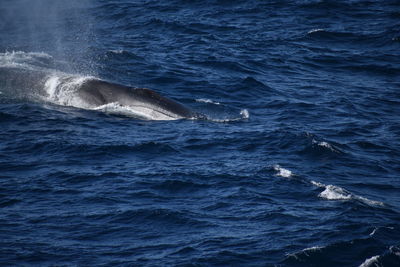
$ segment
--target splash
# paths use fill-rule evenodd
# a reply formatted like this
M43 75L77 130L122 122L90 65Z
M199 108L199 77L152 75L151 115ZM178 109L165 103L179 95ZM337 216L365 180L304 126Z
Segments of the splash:
M86 109L93 109L93 106L89 105L80 98L76 93L78 89L85 81L89 79L93 79L93 77L87 76L74 76L68 75L61 73L55 73L49 77L45 83L44 87L47 94L45 98L47 101L52 103L65 106L69 106Z
M340 187L332 185L327 185L326 187L325 185L325 190L319 194L319 197L324 198L330 200L347 200L352 198L352 197L351 193Z
M245 119L249 119L250 115L248 110L247 109L243 109L240 111L240 115L242 115L242 118Z

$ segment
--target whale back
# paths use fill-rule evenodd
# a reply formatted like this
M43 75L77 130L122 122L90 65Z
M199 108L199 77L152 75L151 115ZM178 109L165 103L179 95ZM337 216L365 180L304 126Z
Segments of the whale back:
M154 117L158 118L162 117L171 118L191 118L196 115L189 109L183 105L166 97L160 95L152 90L144 88L137 88L111 83L106 81L91 79L84 82L79 89L78 94L84 101L92 105L100 106L111 103L115 103L135 109L143 113L149 114L149 117Z

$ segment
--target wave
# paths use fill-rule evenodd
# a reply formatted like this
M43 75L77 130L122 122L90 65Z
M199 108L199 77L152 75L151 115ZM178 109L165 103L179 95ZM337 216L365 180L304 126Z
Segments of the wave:
M286 178L291 178L296 177L296 181L300 182L307 185L312 185L317 187L323 189L318 195L319 198L327 200L355 201L359 202L372 207L382 207L387 206L383 202L369 199L352 193L349 191L339 186L333 185L326 185L322 183L313 180L309 180L300 176L295 175L292 171L282 167L278 164L274 164L271 168L275 172L275 176Z
M296 40L308 42L326 44L326 42L333 43L336 48L340 47L346 49L353 46L359 48L361 47L365 49L374 51L373 55L370 53L366 54L370 57L377 53L383 55L387 55L386 53L382 53L383 50L377 50L377 48L384 48L386 49L395 46L399 39L398 33L396 29L399 25L395 25L379 31L370 32L350 31L343 31L335 29L315 28L308 31ZM346 63L345 59L349 60L347 54L343 62ZM337 57L339 55L332 50L331 50ZM328 52L332 48L326 48Z
M364 262L359 265L359 267L365 267L386 266L398 266L400 262L400 248L396 246L390 246L388 250L384 251L384 253L367 258Z
M350 38L359 37L355 34L350 32L344 32L328 30L320 28L315 28L317 29L313 29L307 32L307 36L312 38L325 39L330 39L330 40L346 38Z
M380 256L378 255L376 256L374 256L365 260L359 267L366 267L379 266L378 264L379 258Z
M296 259L296 260L300 260L300 255L309 256L313 253L318 252L319 252L325 247L319 246L316 246L312 247L306 248L300 251L301 252L289 253L288 252L287 257L292 257Z
M336 152L340 152L332 146L332 145L325 141L319 141L313 140L313 143L317 144L320 147L325 148L331 151Z
M320 138L316 137L311 134L307 134L307 142L304 147L300 152L300 153L311 157L324 158L336 158L341 156L346 153L342 151L342 150L338 148L344 146L340 144L334 144L330 141L322 140Z
M318 196L321 198L328 200L354 200L365 204L370 206L379 207L386 206L383 202L372 200L354 194L341 187L333 185L325 185L321 183L315 181L311 181L311 184L320 188L324 189Z
M322 261L327 266L347 266L349 262L352 262L355 267L357 262L359 267L380 266L397 266L400 261L400 248L396 245L392 245L398 243L398 230L392 230L385 232L391 236L388 236L377 238L369 237L336 242L321 246L315 246L303 249L293 253L288 253L283 263L296 266L301 262L301 266L320 266Z

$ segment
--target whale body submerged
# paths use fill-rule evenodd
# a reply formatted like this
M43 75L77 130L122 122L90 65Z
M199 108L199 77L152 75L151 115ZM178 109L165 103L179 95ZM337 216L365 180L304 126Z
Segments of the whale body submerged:
M181 104L173 100L163 96L150 89L130 87L101 80L95 79L87 79L79 85L75 92L80 99L89 105L100 107L109 104L116 104L128 108L135 113L137 117L145 119L160 120L170 120L188 118L199 118L200 115Z

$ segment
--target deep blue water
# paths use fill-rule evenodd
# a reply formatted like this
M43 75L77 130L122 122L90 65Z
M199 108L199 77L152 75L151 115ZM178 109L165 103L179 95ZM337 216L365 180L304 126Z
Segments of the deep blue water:
M13 266L274 266L400 266L400 1L357 0L339 1L288 0L284 1L152 1L94 0L90 1L4 0L0 2L0 265ZM127 85L149 88L209 115L209 120L152 121L69 106L68 102L55 102L37 94L40 86L33 74L38 71L53 75L91 76Z

